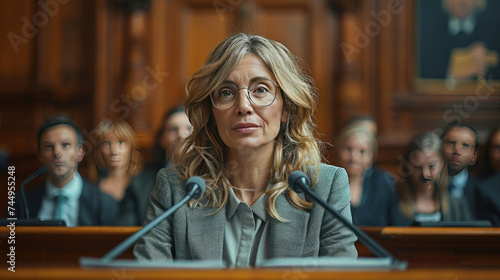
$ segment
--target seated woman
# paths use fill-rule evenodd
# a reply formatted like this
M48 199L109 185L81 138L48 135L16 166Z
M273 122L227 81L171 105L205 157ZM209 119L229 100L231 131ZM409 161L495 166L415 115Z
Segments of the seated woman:
M418 136L412 141L407 150L402 165L402 173L403 179L397 186L399 197L398 205L402 211L393 217L393 225L408 226L414 222L436 222L441 220L448 221L462 221L471 219L471 214L467 202L462 198L455 198L447 195L447 191L445 186L447 186L448 172L440 138L433 132L428 132ZM438 193L433 181L437 182L441 186L442 206L443 217L441 217Z
M358 226L387 226L391 225L390 220L391 214L393 207L391 200L395 194L395 188L394 184L395 180L391 174L372 165L377 154L377 142L374 134L366 129L359 127L351 127L341 133L338 145L340 157L340 166L345 168L349 177L349 184L351 196L351 208L353 223Z
M106 119L98 124L95 131L95 138L98 144L93 153L96 166L100 174L98 185L101 190L115 198L118 202L124 198L125 191L129 186L131 177L137 174L140 169L141 156L137 148L137 139L134 129L125 121L120 119L116 120L112 120Z
M356 257L355 236L351 231L317 204L307 200L305 196L292 191L287 184L289 173L300 169L311 178L314 192L324 199L347 219L351 220L349 189L347 175L344 169L319 163L321 159L318 141L314 136L312 117L316 104L316 91L311 78L303 74L295 56L280 43L258 36L237 34L228 38L216 47L209 56L204 66L194 74L187 84L186 111L194 130L187 139L176 162L158 173L157 184L151 195L146 221L151 221L185 196L184 181L193 176L200 176L207 182L207 190L202 198L183 206L169 218L163 221L137 242L133 253L138 260L153 259L216 260L225 261L231 267L257 266L267 259L329 256Z
M186 138L191 132L192 127L185 112L185 106L174 108L166 113L163 119L162 126L156 135L155 145L151 153L151 158L141 173L131 178L130 186L126 191L124 199L122 200L118 225L127 226L138 226L142 225L146 215L147 207L149 203L149 196L156 183L156 178L158 171L168 165L169 160L173 155L174 148L179 144L181 140Z

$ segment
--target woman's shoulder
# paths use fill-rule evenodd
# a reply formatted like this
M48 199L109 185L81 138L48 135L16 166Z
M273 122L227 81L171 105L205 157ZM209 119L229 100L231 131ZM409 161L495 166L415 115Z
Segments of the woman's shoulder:
M330 181L334 179L346 179L347 181L347 173L344 168L336 166L323 163L321 163L320 166L319 170L318 181L320 180L325 181L323 180Z
M350 192L347 173L344 168L326 164L322 163L320 166L319 174L317 182L314 188L317 195L321 197L328 198L328 201L340 209L349 203L350 199Z
M183 196L185 193L183 186L184 185L183 180L180 179L176 171L176 166L170 165L166 167L159 170L157 174L156 185L154 191L159 195L166 192L171 193L175 195L179 195Z

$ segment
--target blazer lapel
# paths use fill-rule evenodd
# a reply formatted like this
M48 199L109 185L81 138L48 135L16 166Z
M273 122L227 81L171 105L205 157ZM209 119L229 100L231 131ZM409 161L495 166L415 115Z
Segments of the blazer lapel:
M216 213L211 215L215 210L214 208L197 207L186 212L187 228L187 243L192 259L205 260L213 260L211 259L221 260L223 256L224 230L226 221L225 206Z
M289 221L283 222L273 218L270 218L270 231L269 235L270 241L270 258L296 258L302 256L304 247L310 214L309 212L298 209L289 202L284 193L278 196L276 203L276 208L281 217ZM297 194L304 200L304 194Z

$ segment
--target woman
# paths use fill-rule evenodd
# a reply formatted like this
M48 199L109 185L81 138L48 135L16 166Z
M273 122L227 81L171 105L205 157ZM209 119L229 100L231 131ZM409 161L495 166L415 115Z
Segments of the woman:
M157 259L224 260L231 267L246 267L258 265L271 258L332 256L355 257L357 253L354 244L356 236L317 205L290 190L286 181L291 171L302 170L312 179L314 191L347 218L351 220L347 175L344 169L321 164L318 143L314 136L312 115L316 102L316 94L311 79L303 74L294 56L282 44L257 36L238 34L228 38L216 47L200 70L193 75L186 87L187 94L186 109L194 131L187 139L177 162L158 173L157 186L152 192L146 221L152 220L186 195L182 182L193 176L203 176L208 188L200 201L191 201L137 242L134 252L137 259Z
M389 226L392 209L391 199L394 195L394 179L392 175L373 166L374 159L377 154L377 142L374 134L362 127L351 126L342 132L339 139L340 166L345 168L348 174L351 197L351 210L354 224L358 226Z
M141 157L137 147L137 137L132 127L125 121L120 119L116 120L105 119L96 126L95 137L98 144L93 153L96 166L101 175L98 184L99 188L113 197L119 202L123 199L125 192L129 185L131 177L139 173Z
M398 186L400 214L394 217L394 225L408 226L414 222L434 222L442 220L447 221L453 221L470 220L471 216L467 202L461 198L455 198L447 195L446 189L448 176L448 170L440 138L435 133L429 132L418 136L412 141L405 155L402 171L403 180ZM443 218L441 217L438 192L433 182L437 182L441 188L442 206Z
M120 217L117 225L128 226L141 226L146 216L146 212L149 201L149 196L156 183L156 176L159 170L167 166L170 158L174 156L172 153L181 140L186 138L191 132L192 127L185 112L185 107L176 107L166 113L163 119L162 126L156 134L156 139L154 148L151 152L151 158L142 172L131 179L130 187L126 191L125 196L121 203Z

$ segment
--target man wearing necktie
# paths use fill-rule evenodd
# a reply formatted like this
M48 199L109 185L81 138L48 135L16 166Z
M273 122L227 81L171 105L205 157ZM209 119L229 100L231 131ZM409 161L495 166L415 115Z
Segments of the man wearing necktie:
M63 116L57 116L47 119L41 126L38 133L38 140L39 158L41 162L47 169L47 174L45 182L26 191L26 197L30 214L44 220L64 220L67 226L96 225L113 225L118 217L118 203L110 196L101 192L96 186L81 177L77 169L79 163L84 158L83 138L81 132L73 121ZM18 209L22 212L23 208L20 201Z
M477 160L478 137L475 129L468 125L459 123L452 123L445 127L442 137L443 143L443 148L447 161L449 178L448 183L448 191L449 195L458 198L464 198L468 203L473 217L476 217L475 196L475 188L477 187L478 181L473 175L468 173L468 167L474 165Z
M494 80L500 79L500 69L498 63L500 48L500 37L495 35L493 30L500 28L500 21L495 13L498 11L499 3L482 0L443 0L441 1L425 1L419 2L420 20L418 28L419 48L419 66L420 78L429 79L445 79L448 89L453 89L464 81L476 80L481 77L489 80L490 78Z

